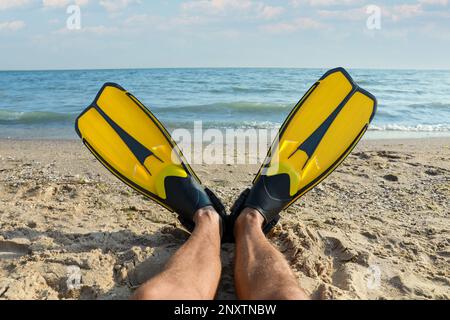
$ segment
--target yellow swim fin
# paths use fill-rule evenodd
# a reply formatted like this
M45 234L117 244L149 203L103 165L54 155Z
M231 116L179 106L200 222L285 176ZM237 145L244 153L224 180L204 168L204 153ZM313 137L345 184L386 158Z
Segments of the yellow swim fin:
M266 223L264 229L267 233L278 221L280 212L288 207L319 183L338 167L354 148L366 131L375 114L377 106L376 98L368 92L360 88L343 68L337 68L329 71L312 86L287 117L270 149L267 157L253 182L252 188L244 192L232 208L232 222L239 215L243 208L250 207L258 210L265 218Z
M194 227L193 216L198 209L208 206L214 206L220 215L225 216L225 210L220 202L209 189L203 187L200 181L186 161L180 150L167 131L154 115L135 97L117 84L107 83L102 88L91 105L83 111L76 121L76 132L86 146L101 163L112 173L132 188L158 203L167 209L178 213L180 221L191 232Z

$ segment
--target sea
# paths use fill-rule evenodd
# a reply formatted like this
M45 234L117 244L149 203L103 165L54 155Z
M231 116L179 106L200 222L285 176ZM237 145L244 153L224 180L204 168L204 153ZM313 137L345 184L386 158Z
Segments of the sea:
M141 69L42 71L0 71L0 139L75 139L74 122L78 114L92 102L98 91L105 82L116 82L132 93L157 116L170 131L180 128L191 130L195 123L201 121L203 128L232 129L277 129L302 96L327 70L322 69L266 68L220 68L212 69L190 68L168 69ZM349 69L350 74L360 86L374 94L378 100L378 111L365 139L417 138L450 136L450 70L389 70Z

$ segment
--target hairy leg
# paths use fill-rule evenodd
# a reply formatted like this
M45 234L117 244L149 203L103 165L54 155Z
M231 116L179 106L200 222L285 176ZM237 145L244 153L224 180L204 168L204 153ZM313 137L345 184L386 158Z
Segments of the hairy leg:
M169 261L162 272L142 285L134 294L133 299L142 300L184 300L188 299L201 300L214 299L219 282L221 273L220 248L221 243L220 232L220 217L211 206L198 211L194 218L196 226L192 234L188 240L174 255Z
M237 295L240 299L263 300L299 300L308 299L306 293L300 288L294 275L283 255L268 241L261 228L264 221L263 217L257 210L246 208L239 216L236 222L234 231L236 240L235 277Z

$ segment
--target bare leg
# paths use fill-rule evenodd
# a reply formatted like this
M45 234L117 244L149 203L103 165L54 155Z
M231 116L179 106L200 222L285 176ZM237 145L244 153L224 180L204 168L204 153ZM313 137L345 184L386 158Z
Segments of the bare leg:
M195 229L188 241L179 249L169 261L162 272L142 285L135 293L133 298L139 300L201 300L214 299L219 282L221 273L220 248L221 243L220 234L220 217L212 207L199 210L196 214L194 218L196 225Z
M265 222L262 216L257 210L246 208L239 216L236 222L234 231L236 240L235 277L237 295L240 299L263 300L298 300L309 299L305 293L299 286L287 262L281 253L274 248L267 239L262 231L261 225Z

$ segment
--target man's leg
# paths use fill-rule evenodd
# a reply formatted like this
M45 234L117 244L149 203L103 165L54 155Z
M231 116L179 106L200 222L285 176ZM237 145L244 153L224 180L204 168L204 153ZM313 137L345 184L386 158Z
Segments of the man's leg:
M220 217L212 207L208 207L198 211L195 215L194 219L196 226L192 234L188 240L174 255L169 261L162 272L142 285L135 293L133 298L139 300L183 300L188 299L199 300L214 299L219 282L221 273L220 248L221 244L220 231Z
M295 300L309 299L304 291L300 288L294 275L283 255L272 246L265 236L261 228L264 221L263 216L256 210L247 208L237 218L234 231L236 240L235 277L237 297L241 299L264 300L282 300L286 299Z

